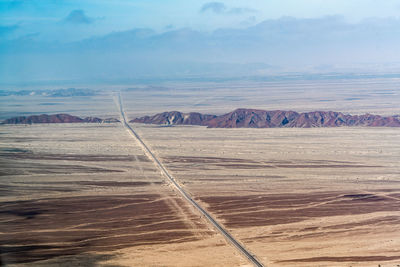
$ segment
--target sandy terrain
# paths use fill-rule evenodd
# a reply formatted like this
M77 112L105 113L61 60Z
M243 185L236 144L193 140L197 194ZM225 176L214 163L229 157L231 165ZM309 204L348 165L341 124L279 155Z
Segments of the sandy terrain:
M136 129L152 147L175 177L182 181L186 189L205 205L240 240L268 266L379 266L395 266L400 263L400 166L400 153L399 130L384 128L290 129L207 129L203 127L160 127L135 124Z
M175 110L183 112L190 112L194 111L202 113L220 115L239 108L250 108L268 110L293 110L299 112L308 112L317 110L328 111L338 111L357 115L367 113L386 115L400 114L400 91L398 79L336 79L338 80L278 81L264 82L244 81L209 83L166 83L160 89L155 88L140 90L133 90L123 93L124 97L125 109L131 119L137 117Z
M133 124L142 138L193 197L203 205L238 239L267 266L400 266L400 129L386 128L269 129L207 129L203 127L162 127ZM249 263L201 218L165 181L140 148L120 124L66 124L62 125L0 126L0 265L15 266L186 266L245 266ZM129 118L170 110L191 111L221 114L239 107L293 110L301 112L315 110L332 110L357 114L370 113L386 115L400 114L398 80L394 79L315 81L190 83L184 84L167 83L161 87L123 91L124 106ZM36 113L68 113L79 116L118 117L118 111L110 93L92 97L51 98L40 96L0 97L0 118Z
M117 124L105 125L81 124L59 125L1 126L0 147L1 180L0 197L0 227L1 263L8 266L58 266L78 262L83 266L135 266L145 264L149 266L204 266L208 265L231 266L246 264L245 260L240 256L193 211L165 182L159 172L145 156L121 125ZM212 258L203 256L213 254Z

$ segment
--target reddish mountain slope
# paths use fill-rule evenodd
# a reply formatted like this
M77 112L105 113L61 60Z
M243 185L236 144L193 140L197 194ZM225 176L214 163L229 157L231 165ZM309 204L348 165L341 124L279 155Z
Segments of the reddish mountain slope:
M3 121L2 124L26 124L49 123L85 123L83 122L90 123L99 123L106 122L108 121L95 117L90 117L82 118L75 116L74 116L67 114L55 114L53 115L43 114L41 115L23 116L10 118Z
M292 111L282 111L280 110L270 111L251 109L238 109L234 111L220 116L208 115L204 115L197 113L190 113L186 114L175 111L171 112L167 112L135 119L130 122L155 124L178 125L203 125L212 128L258 128L297 127L301 128L320 127L359 126L372 127L400 127L400 116L394 116L384 117L377 115L368 114L362 115L348 115L338 112L326 111L319 111L304 113L299 113Z

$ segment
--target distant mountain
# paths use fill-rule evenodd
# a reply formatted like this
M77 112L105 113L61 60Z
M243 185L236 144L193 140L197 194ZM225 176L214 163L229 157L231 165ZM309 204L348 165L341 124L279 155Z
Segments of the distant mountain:
M98 91L90 89L83 89L70 88L66 89L62 89L44 90L21 90L17 91L9 90L0 90L0 96L25 96L32 95L30 96L38 95L50 97L74 97L81 96L79 97L94 96L99 94L99 92Z
M100 118L95 117L91 117L81 118L80 117L67 114L55 114L53 115L43 114L41 115L23 116L10 118L3 121L2 124L29 124L52 123L100 123L119 122L119 120L111 118L105 119L104 120Z
M292 111L283 111L279 110L271 111L251 109L238 109L229 113L220 116L210 115L203 115L199 113L182 113L177 111L160 113L153 116L146 116L129 121L132 122L153 124L176 125L202 125L211 128L281 128L279 127L294 128L329 127L352 126L375 127L400 127L400 115L384 117L377 115L368 114L360 115L350 115L339 112L327 111L318 111L303 113L299 113Z
M98 92L94 90L88 89L83 89L70 88L66 89L61 89L51 90L47 92L42 92L42 95L50 96L55 97L66 97L85 96L94 96L98 94Z

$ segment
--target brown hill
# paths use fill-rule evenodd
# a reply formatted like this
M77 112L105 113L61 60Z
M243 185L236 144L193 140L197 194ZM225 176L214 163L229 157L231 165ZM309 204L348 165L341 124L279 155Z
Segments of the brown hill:
M130 122L155 124L178 125L203 125L212 128L270 128L285 127L289 128L296 127L302 128L319 127L359 126L372 127L400 127L400 116L394 116L384 117L377 115L368 114L360 115L349 115L338 112L328 111L318 111L303 113L299 113L292 111L282 111L280 110L270 111L251 109L238 109L234 111L220 116L210 115L204 115L197 113L190 113L186 114L175 111L171 112L167 112L135 119Z
M99 123L111 121L111 119L104 120L96 117L92 117L80 118L80 117L67 114L53 114L55 115L41 114L43 115L22 116L10 118L3 121L2 124L27 124L50 123Z

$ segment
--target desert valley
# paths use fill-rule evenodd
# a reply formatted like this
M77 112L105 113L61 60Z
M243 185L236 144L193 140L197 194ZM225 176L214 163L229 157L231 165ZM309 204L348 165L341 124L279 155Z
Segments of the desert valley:
M373 106L368 94L349 110L338 112L343 100L338 97L331 99L333 104L321 108L318 95L294 107L291 112L244 108L230 112L232 105L242 106L247 97L262 100L235 88L229 89L229 84L215 84L214 99L218 99L219 91L233 96L196 107L192 102L210 98L184 85L174 87L175 95L164 94L172 87L121 91L125 114L130 125L177 183L229 233L264 266L395 266L400 264L399 211L400 194L399 165L400 158L399 123L396 103L399 93L394 89L383 106ZM86 266L250 266L249 260L182 196L140 144L123 125L116 94L104 91L95 96L62 97L62 105L76 107L73 112L61 107L41 104L61 101L59 96L31 96L30 105L38 106L38 114L6 119L12 108L4 109L0 135L2 176L0 221L1 229L7 229L0 234L2 264L9 266L69 266L79 264ZM163 104L145 108L130 104L144 95L144 90L158 90L158 94L150 102ZM281 82L279 92L273 98L285 97L289 100L296 95L293 85ZM270 94L278 83L263 83L253 92ZM5 96L12 99L16 110L26 105L27 96ZM362 83L356 80L333 84L343 90L352 82L360 88ZM332 81L302 85L312 91L312 86L329 87ZM185 112L168 112L153 116L155 110L175 110L179 108ZM271 105L276 110L287 110L287 106L283 103ZM187 104L182 103L179 94L185 94ZM389 87L392 81L386 79L385 84ZM262 96L265 102L272 101L266 96ZM364 84L379 83L375 80Z

